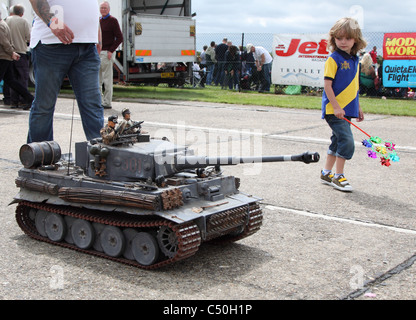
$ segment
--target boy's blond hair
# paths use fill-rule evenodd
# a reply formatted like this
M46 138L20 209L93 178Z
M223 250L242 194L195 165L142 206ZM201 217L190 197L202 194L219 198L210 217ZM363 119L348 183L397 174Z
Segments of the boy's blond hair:
M331 29L329 33L328 46L328 51L333 52L337 49L335 42L335 38L344 37L351 38L355 39L355 43L350 53L352 55L357 55L360 50L366 48L367 43L364 39L360 28L358 23L355 19L346 17L341 19L337 21Z

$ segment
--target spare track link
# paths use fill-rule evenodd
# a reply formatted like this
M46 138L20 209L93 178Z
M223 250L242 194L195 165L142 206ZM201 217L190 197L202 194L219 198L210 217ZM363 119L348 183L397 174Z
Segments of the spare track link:
M257 202L249 205L249 219L244 231L240 234L234 236L230 235L225 235L221 237L210 240L211 243L216 244L222 244L226 243L233 242L243 239L250 236L260 230L262 225L263 217L263 213L261 209L259 204Z
M124 215L126 216L119 218L121 214L117 214L112 217L105 213L94 211L92 212L85 209L81 209L70 207L66 207L21 201L16 209L16 220L21 229L31 238L92 255L140 268L145 269L157 269L194 255L198 250L201 243L201 238L199 228L192 222L179 225L173 222L161 219L147 219L143 221L137 221L137 217ZM101 252L96 251L92 249L85 250L78 247L76 245L64 242L55 242L46 237L40 235L36 228L35 223L29 216L30 209L32 208L71 217L118 227L133 228L153 228L162 226L166 226L172 229L176 234L178 241L178 249L176 255L172 258L158 262L149 266L140 265L137 261L128 259L121 257L111 257Z

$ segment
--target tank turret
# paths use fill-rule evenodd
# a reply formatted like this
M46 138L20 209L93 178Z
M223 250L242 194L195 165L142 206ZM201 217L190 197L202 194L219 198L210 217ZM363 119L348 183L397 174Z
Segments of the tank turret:
M189 150L185 147L178 146L166 140L150 140L148 136L139 135L141 143L128 144L121 148L118 146L104 144L96 141L79 143L76 147L76 164L87 171L89 177L99 177L105 180L120 181L143 181L160 183L180 172L198 169L203 169L212 166L225 166L241 164L274 162L291 161L300 161L308 164L319 161L319 154L307 152L299 155L279 156L241 157L215 157L195 156L193 150ZM200 170L196 170L196 173L203 172Z
M300 161L307 164L319 161L319 154L307 152L299 155L246 157L205 157L196 155L185 146L179 146L164 139L152 139L141 132L123 136L106 143L101 139L77 143L75 149L75 162L70 155L62 155L58 142L45 142L22 145L19 156L24 167L19 170L16 184L20 189L13 202L18 204L16 211L17 222L24 232L36 239L143 268L157 268L191 256L196 253L201 243L213 240L220 241L236 241L256 233L262 224L261 198L240 192L240 178L224 175L219 166L224 166L260 162Z

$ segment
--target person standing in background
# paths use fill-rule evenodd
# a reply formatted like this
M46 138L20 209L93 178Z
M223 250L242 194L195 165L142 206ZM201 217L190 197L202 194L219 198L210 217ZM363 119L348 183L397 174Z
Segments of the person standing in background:
M259 46L255 46L252 44L247 44L247 51L248 53L252 52L255 62L257 70L261 76L261 87L259 92L269 92L271 85L271 71L273 59L269 52L263 47Z
M225 68L224 70L226 79L224 83L224 87L227 83L229 89L238 89L240 84L239 77L240 76L241 64L240 55L237 47L232 45L231 45L226 53L225 58Z
M215 49L216 45L214 41L212 41L209 48L206 51L205 55L207 67L207 85L211 85L214 79L214 71L216 63L217 63Z
M11 36L10 29L6 22L1 19L1 11L0 14L0 81L3 80L8 86L19 94L24 98L24 109L28 109L32 103L33 99L34 99L33 95L28 92L27 88L23 87L19 82L14 79L14 75L12 69L12 61L20 60L20 55L16 53L12 41Z
M8 17L6 21L10 29L12 41L15 48L15 52L20 55L20 59L13 61L11 68L13 68L14 77L23 87L28 88L29 72L29 64L28 45L30 41L30 34L31 28L27 20L23 18L24 8L22 5L15 5L13 8L13 14ZM10 92L10 100L11 108L18 108L20 94L12 89ZM24 102L24 98L20 96L20 102ZM28 106L26 106L27 110Z
M115 51L119 45L123 42L123 36L117 19L110 14L110 7L109 2L105 1L100 4L100 14L101 12L100 22L102 38L101 49L99 53L101 62L100 73L100 89L102 93L102 105L104 109L112 109L113 83L113 66L115 59ZM104 92L103 89L103 84L104 86Z
M208 47L206 44L204 47L203 45L203 50L200 55L200 68L203 69L207 67L206 52L208 48Z
M372 61L375 67L377 64L377 48L375 45L372 50L369 52L371 53L369 53L372 59Z
M224 74L225 62L225 54L228 49L228 44L227 46L228 39L224 38L221 44L218 45L215 50L216 54L217 65L217 72L215 80L215 85L219 85L223 86L224 78L225 72Z
M10 93L11 89L9 87L7 83L4 83L3 90L3 97L4 95L3 101L4 105L11 105ZM14 15L13 11L13 6L9 8L9 15L3 19L7 24L7 20L11 18ZM10 67L11 69L13 68L11 67ZM1 16L1 11L0 14Z

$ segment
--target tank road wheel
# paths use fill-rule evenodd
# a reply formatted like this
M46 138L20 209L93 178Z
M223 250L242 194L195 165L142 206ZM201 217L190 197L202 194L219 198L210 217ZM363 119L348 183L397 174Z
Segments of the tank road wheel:
M162 226L159 230L157 236L157 240L161 250L168 258L172 258L176 255L178 248L178 241L177 236L174 231L170 228L166 226Z
M158 260L159 254L159 248L156 240L151 234L144 232L140 232L135 237L132 242L132 248L133 254L135 258L138 263L145 266L149 266L153 264Z
M72 229L72 225L76 220L77 219L69 216L66 216L64 217L67 228L67 230L65 238L65 242L69 243L70 244L74 244L74 240L73 240L71 231Z
M106 226L103 224L94 222L93 224L92 224L95 231L96 238L95 239L93 246L94 249L99 252L104 252L104 250L101 244L101 240L100 237L101 233L104 229Z
M123 253L125 246L125 241L124 236L122 232L119 228L112 226L106 226L102 231L100 235L100 242L103 249L106 254L112 257L119 257Z
M94 229L91 224L87 221L85 220L77 219L72 225L71 232L75 245L82 249L88 249L93 245L95 238L95 233Z
M48 213L48 214L45 220L45 231L49 239L56 242L60 242L64 239L66 235L67 227L64 218L58 214L54 213Z
M123 254L123 256L127 259L131 260L135 260L132 249L132 243L133 239L137 236L138 233L139 232L131 228L128 228L123 230L123 233L126 240L126 245L125 250Z
M28 215L30 219L30 220L35 221L37 210L33 208L31 208Z
M49 213L43 210L38 210L37 214L36 212L35 223L36 229L39 233L41 236L46 237L48 236L45 230L45 221L48 214Z

